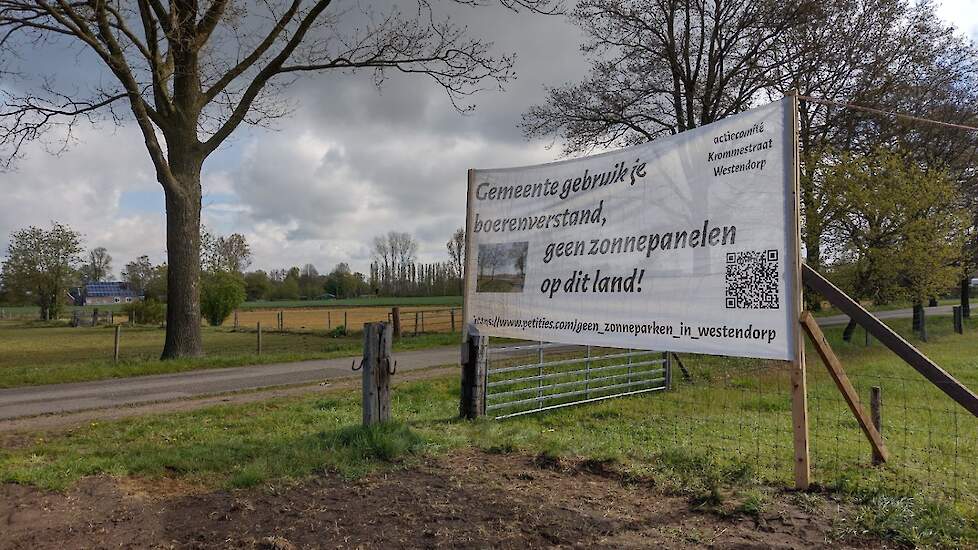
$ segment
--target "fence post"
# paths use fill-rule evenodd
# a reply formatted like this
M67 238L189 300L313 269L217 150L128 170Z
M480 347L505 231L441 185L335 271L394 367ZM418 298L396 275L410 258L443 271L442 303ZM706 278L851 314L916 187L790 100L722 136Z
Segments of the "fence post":
M279 313L278 320L278 329L280 332L284 331L284 311L280 311Z
M93 311L92 318L92 327L96 327L98 323L98 310L96 307ZM47 309L46 311L46 316L47 314Z
M418 335L419 319L419 312L416 311L415 314L414 331L414 335L417 336Z
M424 311L422 311L420 312L421 324L421 332L423 333L425 332L424 327Z
M400 309L397 305L392 308L391 316L393 325L393 334L394 338L400 338L401 336Z
M953 323L955 332L959 334L963 334L963 323L962 310L961 306L953 306Z
M343 331L344 335L348 335L350 333L349 329L348 320L348 313L345 309L344 312L344 316Z
M110 311L109 314L109 322L111 325L115 325L114 320L114 312Z
M238 310L236 309L234 312L234 321L233 330L236 331L238 330L239 326Z
M671 357L669 352L663 352L663 359L665 383L665 390L672 390L672 362Z
M327 331L331 330L331 313L328 309L327 312Z
M388 421L390 417L390 395L389 386L390 378L393 373L391 354L392 326L384 321L376 323L365 323L363 332L364 336L363 359L361 366L362 372L362 417L363 425L367 426Z
M455 310L454 308L450 309L451 329L452 334L456 331L455 320Z
M118 363L120 354L121 327L121 326L115 324L114 331L114 350L113 354L114 362Z
M873 386L871 389L870 403L871 407L871 416L872 422L877 431L882 438L882 418L881 414L882 402L882 391L880 386ZM874 465L879 465L883 463L882 457L874 450L872 460Z
M460 417L468 419L473 419L486 414L485 391L485 384L487 372L488 338L477 333L469 333L461 345L461 363L462 369L461 386Z
M259 320L257 323L257 354L259 357L262 353L262 328L261 323Z

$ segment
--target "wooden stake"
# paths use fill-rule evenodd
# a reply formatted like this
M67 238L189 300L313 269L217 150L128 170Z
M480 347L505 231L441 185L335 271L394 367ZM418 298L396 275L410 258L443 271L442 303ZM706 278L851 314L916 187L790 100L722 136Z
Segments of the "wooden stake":
M392 362L391 355L392 325L383 322L379 323L366 323L363 330L364 340L362 371L362 421L365 426L388 421L390 417L390 397L389 386Z
M117 325L115 326L114 343L114 351L113 355L114 359L114 362L118 362L120 355L121 333L121 326Z
M795 326L794 348L795 356L791 364L793 442L795 488L801 490L808 490L811 480L809 433L807 399L807 382L804 341L800 330ZM786 228L790 230L790 253L792 264L791 289L788 306L791 320L799 320L803 307L801 264L800 252L801 248L800 217L800 171L798 93L796 89L789 93L791 98L792 160L791 180L792 186L791 204L786 214Z
M872 422L877 432L879 432L882 436L882 414L881 410L882 406L882 402L881 387L877 386L873 386L871 389L871 397L870 402ZM882 464L884 461L883 457L879 456L874 449L873 456L873 464L876 465Z
M874 425L872 420L862 407L858 395L847 376L840 361L834 353L816 321L809 311L805 311L802 315L802 325L812 342L822 361L828 369L829 373L870 443L874 456L879 458L880 462L887 462L889 455L881 435Z
M257 355L261 356L262 352L262 328L260 320L257 324Z
M392 307L391 318L393 325L393 334L394 338L401 338L400 310L401 309L397 306Z

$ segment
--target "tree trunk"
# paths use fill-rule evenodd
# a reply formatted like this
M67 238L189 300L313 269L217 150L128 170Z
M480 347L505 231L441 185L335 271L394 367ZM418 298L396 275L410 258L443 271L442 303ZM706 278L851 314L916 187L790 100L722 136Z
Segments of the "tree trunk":
M928 307L937 307L939 304L938 299L935 297L929 297Z
M919 332L921 329L921 321L923 314L923 305L919 302L915 302L913 306L912 328L913 332Z
M960 289L960 296L962 316L966 318L970 318L970 277L966 277L961 280Z
M200 223L201 201L200 168L198 163L196 168L189 169L178 178L185 191L181 193L167 191L166 195L168 276L166 337L161 359L199 356L203 354L201 333L200 292Z

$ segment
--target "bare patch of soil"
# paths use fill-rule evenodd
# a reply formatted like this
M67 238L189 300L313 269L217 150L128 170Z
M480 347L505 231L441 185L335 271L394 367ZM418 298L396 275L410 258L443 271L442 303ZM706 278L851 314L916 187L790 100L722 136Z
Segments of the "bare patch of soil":
M568 468L543 465L526 456L490 454L465 450L408 468L374 474L358 481L347 481L328 473L297 484L236 491L200 492L184 482L124 480L102 477L88 478L66 494L52 493L13 484L0 485L0 548L308 548L434 548L438 547L503 548L703 548L790 548L851 547L851 543L833 539L834 525L845 517L845 509L826 501L799 506L789 493L775 494L757 516L725 515L699 510L686 498L665 495L646 485L623 483L593 464ZM857 547L880 546L872 541L860 541Z

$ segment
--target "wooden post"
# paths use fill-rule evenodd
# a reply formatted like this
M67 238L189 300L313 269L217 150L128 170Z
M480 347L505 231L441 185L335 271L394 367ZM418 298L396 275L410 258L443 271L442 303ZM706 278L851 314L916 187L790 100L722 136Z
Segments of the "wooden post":
M331 313L328 309L327 312L327 331L331 330L332 326L331 325Z
M414 335L416 336L418 335L419 319L419 312L417 311L415 312L414 329Z
M461 364L462 368L460 410L461 418L473 419L486 414L485 391L485 385L488 364L487 357L487 351L488 337L481 336L476 333L466 334L466 339L461 346Z
M344 316L343 331L344 335L348 335L350 332L348 322L348 313L345 309L344 312Z
M454 309L450 309L450 317L451 331L453 334L456 330L455 317L455 309L453 308Z
M880 462L885 462L889 456L881 435L873 425L872 421L862 407L858 395L847 376L840 361L834 353L816 321L809 311L802 314L802 326L805 330L832 378L870 443L874 456L879 457Z
M423 333L425 332L424 327L424 311L422 311L420 312L421 324L421 332Z
M393 335L396 339L401 337L400 309L398 306L392 307L391 318L393 326Z
M279 314L278 325L278 329L280 332L284 331L284 311L280 311Z
M259 357L262 353L262 328L261 323L259 320L257 323L257 354Z
M114 320L114 312L110 311L109 314L109 322L111 325L115 325Z
M953 306L953 320L954 328L955 332L959 334L963 334L963 325L962 306Z
M391 324L384 322L364 324L364 342L362 368L362 417L363 425L367 426L388 421L390 417L390 395L389 386L393 362L391 356L391 345L393 337Z
M882 418L881 414L882 402L882 391L880 386L873 386L871 389L871 397L870 401L872 422L876 430L882 438ZM881 464L886 460L878 454L874 448L873 453L873 465L879 465Z
M96 307L93 311L92 318L92 327L96 327L98 324L98 310ZM47 311L46 309L46 315L47 313L48 309ZM50 320L46 318L45 320Z
M120 354L121 326L116 325L114 332L114 350L113 354L114 362L118 362Z
M807 380L804 343L802 331L794 324L795 333L794 344L795 357L791 362L792 413L795 487L800 490L807 490L810 485L810 453L807 396ZM800 200L800 169L798 91L793 89L789 94L791 98L792 157L792 193L790 206L786 214L786 227L790 232L790 258L792 270L790 279L791 287L788 297L788 305L789 317L793 323L800 321L803 308L801 249Z

